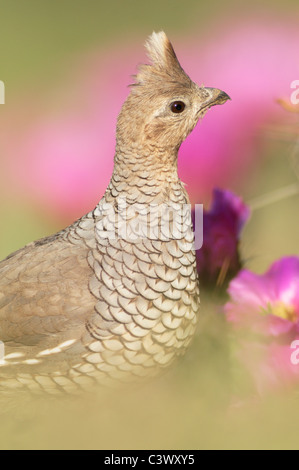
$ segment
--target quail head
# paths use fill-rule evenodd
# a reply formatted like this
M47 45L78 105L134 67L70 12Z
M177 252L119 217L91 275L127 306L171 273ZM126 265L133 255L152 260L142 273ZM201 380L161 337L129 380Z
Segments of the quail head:
M174 358L185 351L195 331L199 306L199 289L188 195L177 174L177 158L180 145L211 106L224 103L229 97L221 90L195 85L181 67L172 46L164 32L151 34L145 46L152 64L141 66L118 118L114 169L109 186L95 209L55 235L31 243L0 262L0 338L4 346L4 357L0 364L0 390L25 389L55 393L62 391L70 392L89 387L95 382L128 381L135 377L151 376L170 364Z

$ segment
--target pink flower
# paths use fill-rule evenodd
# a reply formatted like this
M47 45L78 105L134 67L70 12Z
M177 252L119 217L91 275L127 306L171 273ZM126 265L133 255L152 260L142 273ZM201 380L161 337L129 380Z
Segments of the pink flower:
M6 112L1 122L1 133L2 183L14 188L18 196L29 198L46 209L53 210L69 220L80 215L94 206L105 191L112 170L115 139L115 127L117 114L128 92L129 77L136 69L136 64L142 62L142 43L145 38L137 38L134 43L116 49L111 46L82 58L62 86L62 91L44 92L47 100L55 103L50 112L49 105L40 105L41 93L31 94L28 100L17 97L15 107L10 100L10 109L14 109L12 117ZM259 157L257 138L261 124L283 112L274 100L280 96L288 96L291 82L298 76L299 63L296 59L299 36L297 25L282 19L273 20L252 18L246 21L234 17L234 24L222 17L221 22L204 34L194 33L186 39L171 37L182 65L195 82L224 89L233 99L226 107L214 107L182 146L179 161L179 175L186 184L193 203L208 201L214 186L238 188L248 179L248 170Z
M257 334L269 335L273 337L277 337L287 333L293 335L299 333L299 258L295 257L291 257L281 259L273 264L267 273L261 275L255 274L247 270L242 270L236 278L231 282L228 291L232 300L225 307L228 320L241 327L248 326Z
M201 249L196 251L198 269L201 282L202 285L214 287L217 283L227 287L228 281L234 277L239 271L242 265L239 252L239 244L241 232L250 215L250 209L243 203L242 199L230 191L226 190L215 189L213 192L213 198L211 207L209 211L204 211L203 230L203 245Z
M250 371L257 387L260 392L271 389L273 385L282 386L299 380L299 366L292 361L294 351L291 346L294 341L299 339L299 257L286 257L274 263L266 273L261 275L255 274L247 270L242 270L230 284L228 291L230 295L230 301L224 306L227 319L232 325L240 340L239 355Z

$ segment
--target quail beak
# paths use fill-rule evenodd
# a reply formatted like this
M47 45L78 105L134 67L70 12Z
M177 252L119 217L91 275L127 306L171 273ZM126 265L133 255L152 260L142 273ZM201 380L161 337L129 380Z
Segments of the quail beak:
M212 106L224 104L227 100L231 100L231 99L228 94L221 90L214 88L204 88L209 92L210 96L209 97L203 104L200 108L200 116L202 117L208 109L210 109Z

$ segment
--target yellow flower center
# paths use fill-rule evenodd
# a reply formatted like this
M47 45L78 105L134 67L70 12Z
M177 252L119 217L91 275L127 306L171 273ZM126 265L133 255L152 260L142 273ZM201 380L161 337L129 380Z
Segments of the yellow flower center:
M264 310L265 315L266 314L271 314L281 318L292 322L295 323L298 321L298 315L297 315L294 307L286 304L280 301L273 305L268 303L268 306L266 310Z

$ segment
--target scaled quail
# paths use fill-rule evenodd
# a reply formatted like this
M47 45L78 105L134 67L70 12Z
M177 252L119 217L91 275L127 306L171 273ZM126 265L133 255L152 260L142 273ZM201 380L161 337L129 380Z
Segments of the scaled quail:
M152 64L140 67L130 91L118 117L114 169L109 186L95 209L59 233L32 243L12 254L0 263L0 338L5 354L0 363L0 390L25 389L55 393L62 391L70 392L90 387L95 382L128 381L135 377L154 375L172 362L175 357L184 352L195 331L199 306L199 289L188 195L177 174L177 158L180 145L211 106L224 103L230 97L219 89L200 87L193 83L181 67L172 46L164 32L152 33L145 45Z

